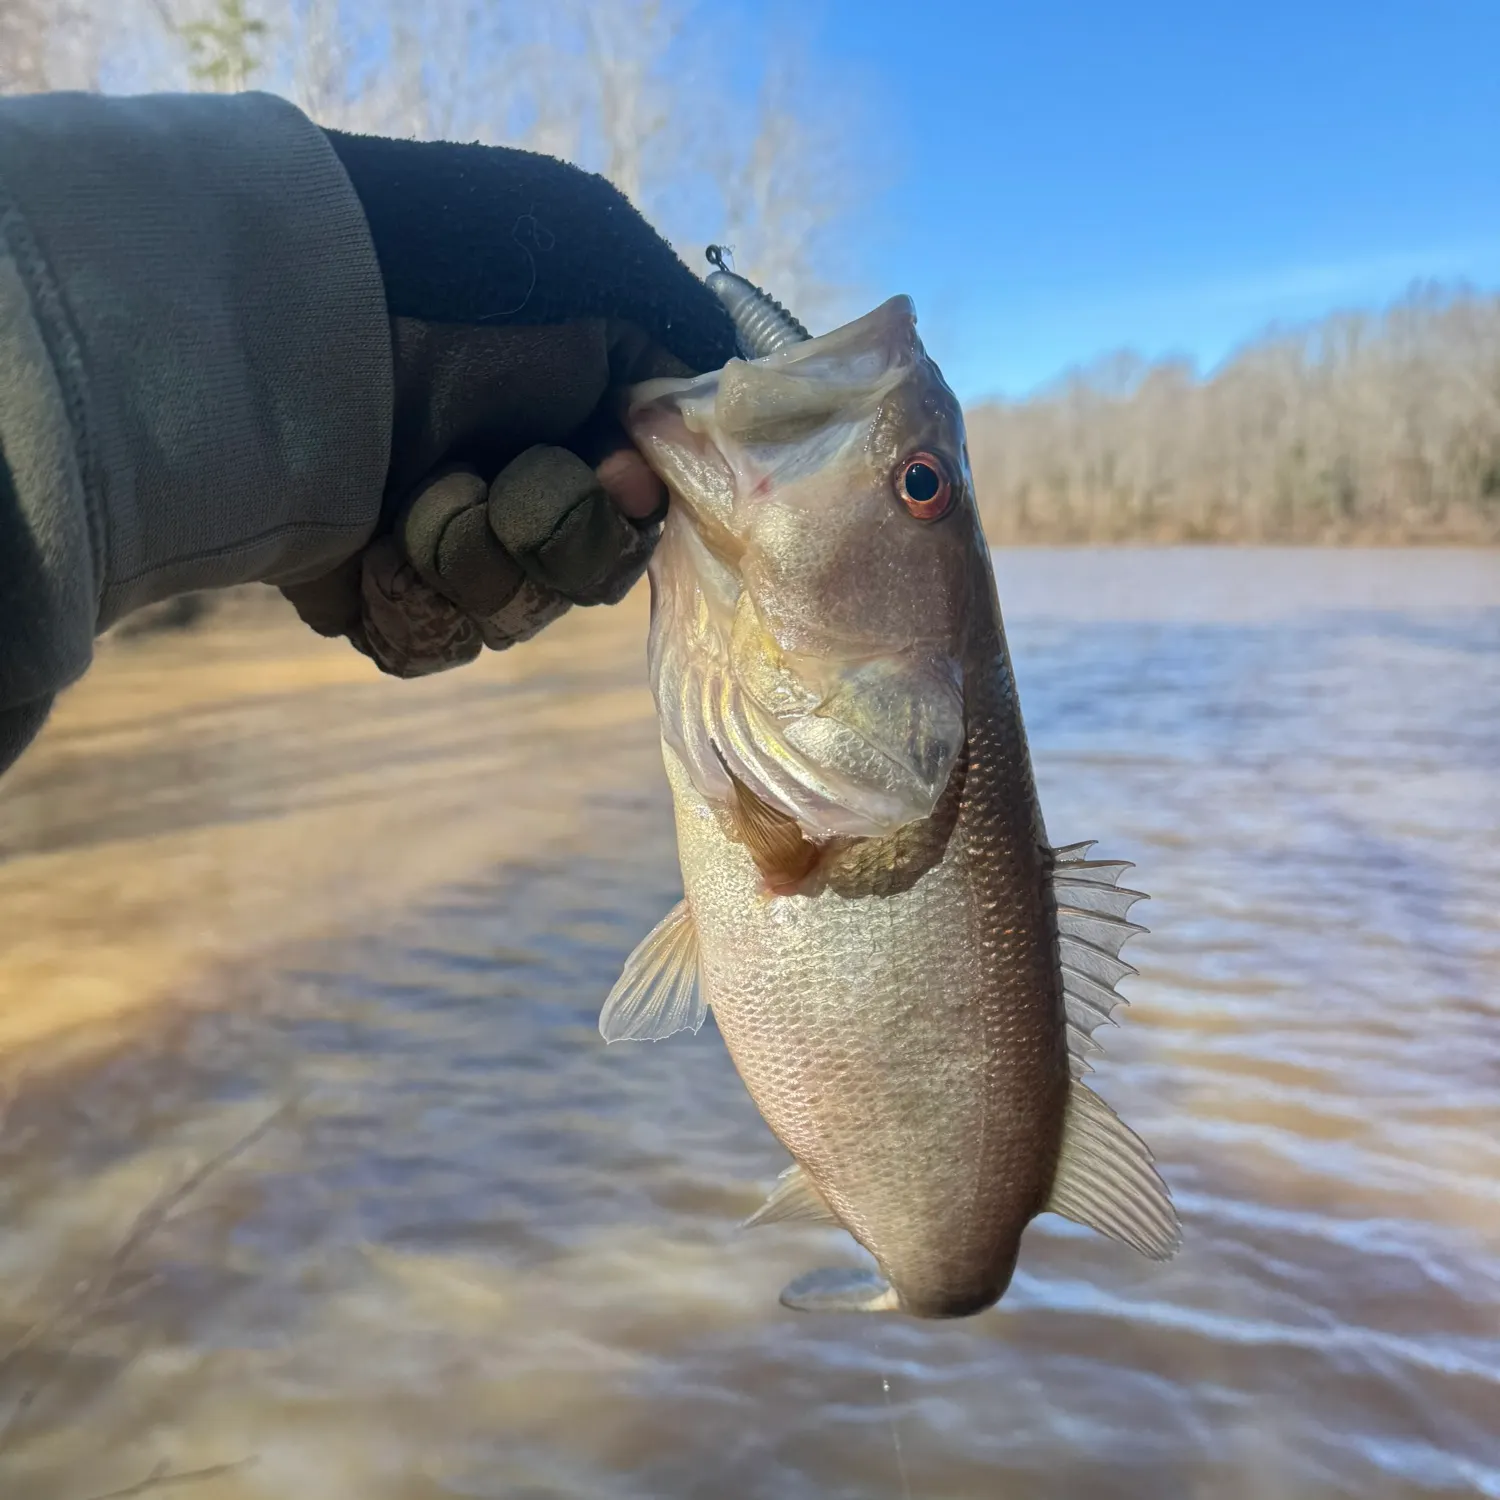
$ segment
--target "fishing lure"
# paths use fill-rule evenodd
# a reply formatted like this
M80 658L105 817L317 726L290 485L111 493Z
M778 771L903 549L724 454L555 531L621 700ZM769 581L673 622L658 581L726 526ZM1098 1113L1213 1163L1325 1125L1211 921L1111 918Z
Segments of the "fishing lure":
M706 283L723 304L734 322L740 355L747 360L758 359L788 345L810 340L811 334L789 311L767 293L733 270L726 259L726 248L715 244L706 247L706 258L716 268L706 279Z

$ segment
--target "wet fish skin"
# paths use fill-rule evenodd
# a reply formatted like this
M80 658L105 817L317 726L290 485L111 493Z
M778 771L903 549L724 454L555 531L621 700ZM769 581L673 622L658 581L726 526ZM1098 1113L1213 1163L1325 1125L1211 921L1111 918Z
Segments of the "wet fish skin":
M685 900L629 962L600 1020L606 1038L663 1035L686 1015L684 977L695 970L752 1100L796 1163L757 1219L818 1217L842 1224L879 1264L881 1276L814 1272L782 1293L789 1306L964 1317L992 1305L1009 1286L1025 1225L1052 1205L1158 1256L1176 1248L1176 1219L1146 1151L1074 1074L1120 934L1103 928L1097 962L1063 926L1137 929L1115 916L1135 893L1118 891L1118 865L1098 866L1049 845L1038 801L990 560L973 501L960 408L917 339L910 303L898 298L838 332L716 377L651 385L632 403L631 430L675 496L653 573L651 664L674 803ZM892 488L901 464L913 453L936 454L952 485L954 503L941 520L910 515ZM1101 976L1069 979L1064 950ZM786 852L790 835L813 850L798 864ZM1059 891L1103 918L1059 908Z

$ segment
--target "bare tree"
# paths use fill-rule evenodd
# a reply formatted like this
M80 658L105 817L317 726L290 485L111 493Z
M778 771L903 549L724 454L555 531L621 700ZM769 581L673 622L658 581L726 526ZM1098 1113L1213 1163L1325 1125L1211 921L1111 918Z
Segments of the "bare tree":
M242 0L210 0L186 10L165 0L154 0L163 28L185 48L187 73L195 86L214 92L240 92L246 88L260 68L269 30L268 23Z
M1121 360L1074 374L1028 401L984 403L968 414L971 452L986 525L995 541L1222 540L1288 541L1405 540L1500 541L1500 298L1420 286L1380 315L1342 313L1303 328L1270 333L1247 346L1205 380L1183 364Z
M50 10L45 0L0 0L0 91L7 93L23 93L44 91L49 85L48 54L52 29Z
M731 134L721 169L726 215L724 234L746 274L769 289L814 329L840 321L850 312L852 247L861 219L860 195L868 180L846 151L844 129L858 131L858 119L841 120L830 110L814 112L809 103L819 97L797 65L782 54L768 64L754 102L750 129L738 140Z
M464 139L519 145L564 157L613 180L700 270L706 243L729 243L739 269L765 285L815 329L854 311L849 299L871 176L852 144L879 135L838 77L808 74L788 28L751 27L701 0L553 0L541 7L512 0L115 0L0 0L0 29L7 87L57 87L62 53L98 59L87 85L131 91L154 88L271 89L329 126L415 138Z
M34 93L59 88L95 88L98 83L97 27L90 0L0 0L0 94Z
M578 10L584 39L582 78L586 92L591 94L599 139L600 171L634 202L643 203L653 156L674 129L681 130L686 122L673 116L677 92L664 67L685 20L682 8L665 0L638 0L632 4L598 5L585 2Z
M264 87L284 94L326 125L409 137L477 140L519 145L561 156L608 176L696 264L709 240L733 245L740 269L768 286L807 321L845 313L852 231L839 243L839 229L857 219L864 178L846 143L870 133L836 78L819 77L815 88L796 69L798 50L782 30L771 44L699 0L554 0L542 7L515 0L200 0L123 0L127 8L112 20L113 79L127 86ZM742 78L755 47L762 48L763 80L748 96ZM106 0L71 0L103 15ZM45 4L47 0L0 0L0 4Z

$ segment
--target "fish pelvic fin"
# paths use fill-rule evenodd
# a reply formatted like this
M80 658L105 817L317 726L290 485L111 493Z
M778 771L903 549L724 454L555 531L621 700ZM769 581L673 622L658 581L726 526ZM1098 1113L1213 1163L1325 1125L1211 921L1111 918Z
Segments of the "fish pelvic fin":
M1164 1261L1171 1258L1181 1246L1181 1224L1166 1185L1155 1168L1151 1150L1098 1095L1076 1078L1070 1086L1060 1157L1047 1209L1130 1246L1149 1259Z
M784 1289L779 1298L782 1305L793 1310L811 1312L900 1312L899 1299L893 1287L874 1271L849 1268L827 1268L813 1271L797 1278Z
M598 1027L606 1042L626 1040L661 1040L685 1029L697 1033L706 1018L707 1008L700 981L698 936L686 899L679 902L629 955L620 977L603 1004Z
M809 874L823 853L818 844L808 839L795 819L768 804L739 778L729 766L717 745L713 745L714 752L733 787L734 800L729 810L736 831L753 858L770 891L779 895L790 892Z
M835 1223L839 1222L801 1166L794 1163L780 1174L777 1184L759 1209L742 1223L741 1228L749 1228L781 1222L814 1222Z
M1118 956L1125 942L1147 929L1125 919L1134 903L1148 898L1143 893L1118 886L1120 874L1132 867L1128 862L1089 859L1090 842L1054 849L1053 887L1056 900L1070 1067L1075 1080L1091 1070L1089 1056L1102 1050L1093 1033L1106 1023L1114 1024L1113 1010L1127 1001L1114 990L1118 980L1136 971Z

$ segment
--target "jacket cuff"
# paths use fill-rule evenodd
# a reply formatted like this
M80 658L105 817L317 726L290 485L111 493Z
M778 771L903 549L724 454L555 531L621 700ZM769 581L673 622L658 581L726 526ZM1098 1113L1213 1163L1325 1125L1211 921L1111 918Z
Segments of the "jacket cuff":
M390 328L381 276L360 202L324 134L294 107L270 95L112 97L60 94L0 101L0 433L21 519L45 572L57 669L75 677L87 662L91 637L128 611L183 591L251 581L288 582L315 576L363 546L377 521L389 456L393 383ZM37 694L64 685L55 680L34 684ZM0 639L10 639L1 596Z

